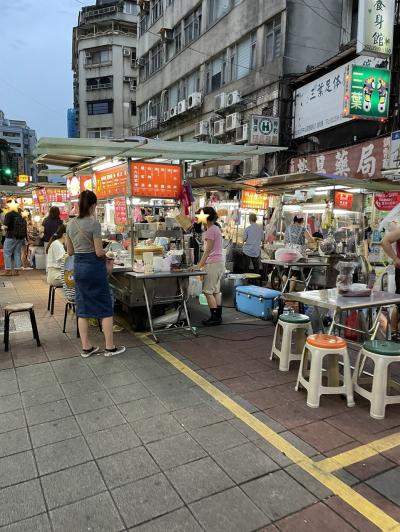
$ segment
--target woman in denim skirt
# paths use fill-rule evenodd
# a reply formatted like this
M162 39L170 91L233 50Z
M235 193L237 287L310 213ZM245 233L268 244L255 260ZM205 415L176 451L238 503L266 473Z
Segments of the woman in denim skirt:
M99 352L100 348L92 345L89 339L89 319L94 318L102 320L102 327L105 339L105 344L104 356L112 356L125 352L125 346L115 346L113 339L113 307L107 275L106 262L106 252L103 248L102 244L100 223L95 219L95 212L97 204L97 197L92 191L82 191L79 200L79 216L68 223L67 230L67 251L69 255L74 255L74 277L76 293L76 308L78 319L78 324L82 345L81 357L87 357Z

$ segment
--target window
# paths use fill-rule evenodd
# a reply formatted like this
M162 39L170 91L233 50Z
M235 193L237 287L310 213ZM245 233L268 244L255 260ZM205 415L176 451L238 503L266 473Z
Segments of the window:
M358 19L358 14L359 0L353 0L352 3L351 20L350 40L356 39L357 35Z
M154 23L162 16L163 12L163 0L153 0L152 4L151 13L151 17L152 23Z
M100 49L93 49L95 50L90 49L85 51L86 65L90 66L95 65L109 63L111 62L111 50L108 46Z
M206 76L206 88L207 92L212 92L220 88L225 82L223 78L223 67L225 60L225 55L221 55L215 59L207 65Z
M235 71L236 75L235 79L240 79L246 76L250 73L251 53L251 40L249 36L247 38L238 43L236 47L237 51L237 63Z
M109 127L104 127L106 128L88 128L87 131L87 137L90 138L112 138L113 134L113 129Z
M128 1L125 1L124 4L123 12L126 14L135 15L137 15L139 11L139 9L136 3Z
M227 13L234 7L242 1L240 0L208 0L208 25L212 24Z
M114 112L113 111L113 100L96 100L98 101L87 102L87 107L88 115L106 114Z
M149 18L147 14L143 14L139 19L139 33L141 37L146 31L147 31L148 27Z
M147 55L142 56L141 60L142 62L139 73L139 79L142 81L146 80L149 77L150 73L150 60L149 53L145 54Z
M276 58L281 56L282 52L281 20L281 16L280 15L276 17L266 25L266 63L272 62Z
M256 52L257 40L257 36L256 32L253 32L250 37L251 45L250 63L250 67L253 71L256 67Z
M113 84L113 77L111 76L105 76L107 77L102 77L90 78L86 79L86 89L87 91L91 91L105 89L112 88Z
M196 10L192 12L189 16L184 19L184 24L185 46L199 37L201 32L201 22L202 16L201 11L201 7Z
M130 104L130 108L131 116L136 116L137 112L137 110L136 101L131 101Z
M160 69L163 63L163 46L161 42L154 47L150 50L151 64L150 73L153 73Z
M180 51L182 47L181 28L181 24L180 24L176 26L173 31L173 37L175 48L175 54L176 54Z

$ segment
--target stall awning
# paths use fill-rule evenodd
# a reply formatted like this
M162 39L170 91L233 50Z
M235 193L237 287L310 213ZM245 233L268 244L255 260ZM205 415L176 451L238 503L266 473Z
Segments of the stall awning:
M114 158L133 158L147 160L157 159L191 161L205 161L214 159L220 161L241 161L256 156L284 150L288 148L275 146L247 146L226 144L212 144L200 142L181 142L147 139L140 137L133 137L123 140L87 139L41 138L37 145L37 154L36 163L62 167L66 169L72 169L84 165L90 166L94 159L101 157Z
M331 174L321 174L310 172L285 174L274 176L252 179L244 181L244 185L264 190L271 193L281 194L294 191L300 188L310 188L331 186L342 187L349 187L366 190L372 192L379 192L400 191L400 185L386 179L372 180L359 179Z

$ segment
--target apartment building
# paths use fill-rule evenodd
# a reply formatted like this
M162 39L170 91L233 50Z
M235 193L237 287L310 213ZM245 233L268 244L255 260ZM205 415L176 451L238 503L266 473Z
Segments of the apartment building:
M137 119L136 94L138 69L136 52L137 36L137 18L138 8L136 0L117 1L97 0L96 4L84 7L80 10L78 24L73 30L72 58L74 105L76 136L90 138L117 138L130 135Z
M13 169L15 173L27 175L31 176L33 181L37 181L37 170L36 166L33 162L34 158L34 152L37 142L36 132L27 125L26 121L20 120L15 120L6 118L4 112L0 111L0 140L7 142L8 148L14 154L13 161Z
M343 0L325 0L324 10L289 0L139 0L140 9L138 25L139 29L138 46L139 80L137 95L139 122L135 134L151 137L158 136L163 139L200 140L220 142L288 144L290 139L291 109L291 96L287 80L319 64L338 51L341 44L341 29L331 21L342 18ZM254 128L262 127L268 131L272 123L274 133L265 139L251 135ZM261 115L275 120L253 122ZM269 166L269 173L275 170Z

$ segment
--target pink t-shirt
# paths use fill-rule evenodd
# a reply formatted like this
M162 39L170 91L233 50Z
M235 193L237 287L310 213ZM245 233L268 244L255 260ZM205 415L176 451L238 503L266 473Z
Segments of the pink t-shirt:
M207 264L223 262L223 251L222 253L223 245L223 240L220 228L213 224L204 234L204 240L211 240L214 242L213 249L206 261Z

